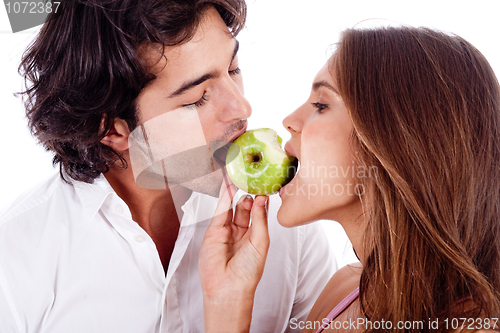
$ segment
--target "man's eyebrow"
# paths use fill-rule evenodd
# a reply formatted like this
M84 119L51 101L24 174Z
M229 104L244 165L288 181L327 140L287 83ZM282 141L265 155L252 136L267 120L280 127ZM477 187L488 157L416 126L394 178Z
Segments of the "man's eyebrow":
M312 87L313 91L317 91L320 87L325 87L331 90L338 95L340 95L338 91L331 85L327 82L322 80L323 81L320 81L314 82Z
M219 77L220 73L217 71L213 71L202 75L202 76L191 81L185 83L178 89L167 98L172 98L182 94L186 91L194 87L199 85L208 80Z
M218 78L221 74L217 71L213 71L202 75L202 76L191 81L185 83L168 97L168 98L172 98L182 94L188 90L203 83L204 82L211 79ZM236 43L230 63L232 63L237 54L237 53L239 49L239 42L235 39Z

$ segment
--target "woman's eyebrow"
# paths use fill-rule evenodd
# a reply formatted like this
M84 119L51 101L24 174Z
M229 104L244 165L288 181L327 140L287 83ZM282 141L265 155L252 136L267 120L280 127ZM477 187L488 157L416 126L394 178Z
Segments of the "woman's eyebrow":
M312 88L313 91L317 91L320 87L325 87L331 90L338 95L339 95L339 93L332 85L327 82L323 80L321 80L313 83Z

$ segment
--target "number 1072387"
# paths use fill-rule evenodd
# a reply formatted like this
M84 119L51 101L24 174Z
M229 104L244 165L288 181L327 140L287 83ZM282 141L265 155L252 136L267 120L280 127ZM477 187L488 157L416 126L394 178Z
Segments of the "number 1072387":
M6 1L5 6L8 14L14 13L17 14L48 14L53 12L57 13L57 11L61 2L44 1L34 2L21 2L15 1L17 2Z

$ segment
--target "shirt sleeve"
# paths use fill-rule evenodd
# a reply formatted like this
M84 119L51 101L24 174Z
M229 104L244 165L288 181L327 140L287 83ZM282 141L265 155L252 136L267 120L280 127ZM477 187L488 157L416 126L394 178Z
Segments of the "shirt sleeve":
M0 332L4 332L21 333L21 331L15 320L11 307L8 302L7 293L4 286L2 284L2 272L0 268Z
M317 222L302 227L300 238L300 261L296 292L293 309L291 314L290 321L296 323L305 322L313 305L324 288L338 267L334 254L326 236L322 224ZM299 325L288 325L285 333L300 332Z

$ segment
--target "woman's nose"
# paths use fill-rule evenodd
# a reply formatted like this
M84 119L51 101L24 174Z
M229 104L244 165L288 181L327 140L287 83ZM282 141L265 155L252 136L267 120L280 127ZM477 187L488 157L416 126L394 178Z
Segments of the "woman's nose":
M282 123L286 130L290 132L292 134L298 133L301 131L302 123L298 116L298 112L300 108L290 114L286 117L284 119Z

